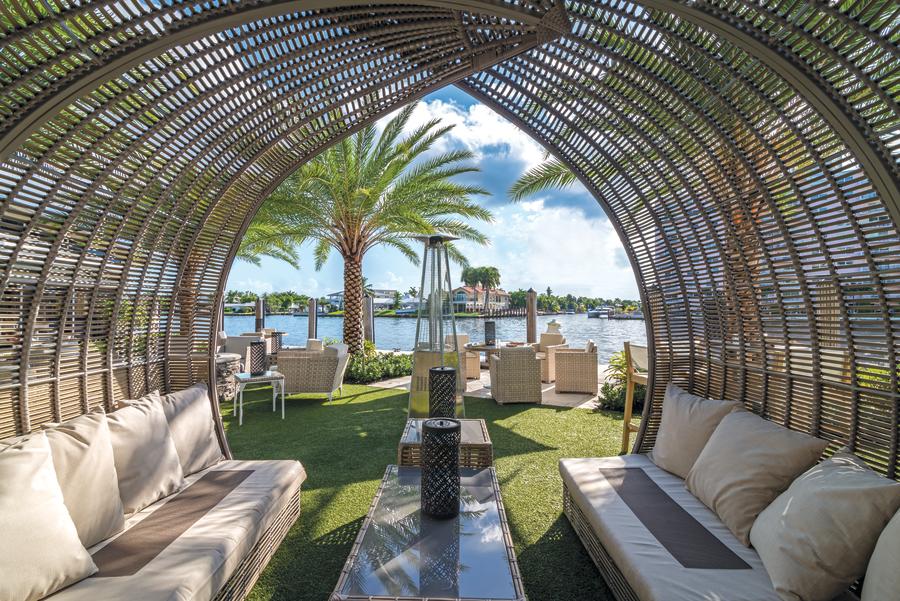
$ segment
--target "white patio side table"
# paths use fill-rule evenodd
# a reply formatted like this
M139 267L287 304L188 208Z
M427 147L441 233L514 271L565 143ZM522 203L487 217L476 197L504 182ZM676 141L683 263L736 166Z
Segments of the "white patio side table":
M239 426L241 426L243 421L243 391L246 386L254 384L272 384L272 402L273 412L276 411L276 402L277 394L280 390L281 400L281 416L283 420L285 416L284 400L285 398L285 380L284 375L277 371L273 371L269 370L260 374L238 373L234 375L238 390L236 397L235 395L233 412L237 413L239 421Z

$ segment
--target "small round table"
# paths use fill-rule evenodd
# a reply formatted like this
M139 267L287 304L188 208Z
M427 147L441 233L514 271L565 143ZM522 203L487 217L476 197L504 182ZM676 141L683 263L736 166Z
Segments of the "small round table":
M285 412L284 406L285 388L285 380L284 375L277 371L273 371L269 370L260 374L240 373L235 374L234 376L238 391L234 401L234 411L238 412L239 426L241 426L243 418L243 391L246 386L254 384L272 384L272 400L273 412L276 411L276 394L280 389L281 399L281 416L284 420Z

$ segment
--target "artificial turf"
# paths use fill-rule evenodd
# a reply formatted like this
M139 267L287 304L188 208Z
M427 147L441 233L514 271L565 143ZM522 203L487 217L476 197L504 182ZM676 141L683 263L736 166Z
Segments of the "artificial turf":
M406 392L361 386L345 386L343 396L328 403L321 395L298 395L287 398L285 420L271 410L271 388L245 392L244 423L240 428L231 414L231 405L223 406L224 422L234 457L242 459L292 458L301 461L309 474L302 490L300 516L251 593L250 600L325 601L331 593L388 463L397 463L397 444L406 420ZM583 410L524 405L499 406L491 400L466 398L466 417L486 419L493 444L495 465L527 595L530 601L606 600L612 597L562 512L558 458L616 454L621 432L621 415Z

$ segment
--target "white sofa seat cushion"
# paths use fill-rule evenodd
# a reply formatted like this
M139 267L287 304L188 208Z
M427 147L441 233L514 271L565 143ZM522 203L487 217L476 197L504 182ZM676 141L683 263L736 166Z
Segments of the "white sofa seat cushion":
M100 569L97 574L50 597L55 601L93 601L97 599L140 599L144 601L205 601L213 598L234 572L261 537L299 490L306 476L303 466L295 461L245 461L227 460L187 478L188 485L179 493L156 503L129 518L123 533L90 549ZM152 520L167 504L191 492L191 488L207 475L216 476L214 472L227 473L247 472L234 487L219 491L221 499L204 514L202 506L196 513L202 513L197 520L149 560L143 546L148 537L153 540L155 529ZM129 549L136 549L142 556L136 564L129 564ZM133 531L142 535L125 539ZM177 522L169 516L165 521L170 524ZM143 532L134 530L143 523ZM166 531L166 524L162 524L160 530Z
M562 459L559 465L561 475L575 503L589 522L593 531L641 601L780 601L755 550L743 546L712 512L685 489L683 480L659 468L645 454L602 458ZM602 470L638 469L724 547L722 562L716 565L729 565L728 569L685 567L682 562L699 565L706 550L702 541L692 550L687 540L681 561L666 548L617 491L614 485L603 474ZM667 516L657 516L666 522Z

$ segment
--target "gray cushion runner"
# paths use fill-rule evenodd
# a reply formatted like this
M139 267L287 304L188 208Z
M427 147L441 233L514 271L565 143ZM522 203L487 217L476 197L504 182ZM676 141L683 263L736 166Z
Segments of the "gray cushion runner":
M223 470L208 472L191 485L173 497L150 515L94 554L93 559L99 570L93 577L113 577L133 575L150 562L252 474L254 470Z
M640 521L669 553L685 568L704 569L752 569L749 565L710 532L666 493L640 468L600 468L600 472L619 496Z

